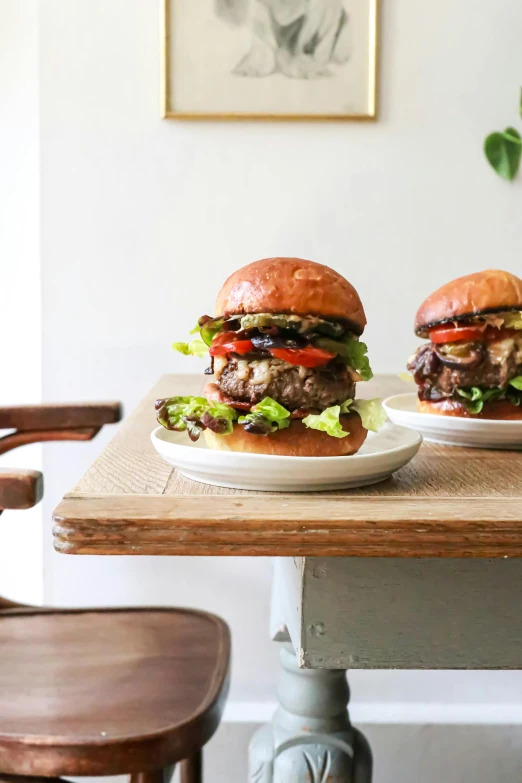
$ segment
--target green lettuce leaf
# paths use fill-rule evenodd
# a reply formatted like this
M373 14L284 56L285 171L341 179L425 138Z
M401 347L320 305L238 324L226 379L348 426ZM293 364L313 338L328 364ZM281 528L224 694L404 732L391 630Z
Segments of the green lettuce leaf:
M522 312L509 312L504 315L504 327L509 328L513 328L518 330L522 330Z
M290 412L285 407L278 403L270 397L266 397L259 403L253 406L252 410L257 413L260 413L273 422L278 424L278 428L280 429L288 427L290 422Z
M208 347L201 339L194 339L189 343L179 342L175 342L172 344L172 348L186 356L190 355L199 357L200 358L208 355Z
M473 402L469 401L463 403L465 408L472 414L476 415L482 412L484 404L482 400Z
M503 388L483 389L479 387L473 387L469 389L456 388L456 392L462 398L461 402L471 414L476 415L482 412L485 403L503 399L507 399L515 405L520 405L521 398L515 392L511 393L509 388ZM508 384L517 390L522 390L522 376L512 379Z
M373 376L369 361L367 354L367 345L353 337L349 336L345 341L348 351L348 357L349 363L361 376L366 381L370 380Z
M350 433L343 429L340 419L340 415L355 412L359 414L364 428L371 431L376 432L382 427L387 417L379 399L367 400L354 400L348 399L339 406L333 406L327 409L320 414L311 414L302 420L306 427L326 432L333 437L344 438Z
M238 419L238 423L245 426L245 430L252 433L265 435L290 426L290 413L288 410L271 398L266 397L259 403L253 406L250 413Z
M338 355L349 365L361 375L362 379L366 381L371 379L373 375L367 355L367 345L363 342L359 341L357 337L351 334L347 334L342 340L334 340L327 338L317 338L313 340L314 345L330 352Z
M157 400L156 404L157 418L160 424L166 428L179 431L187 429L186 422L186 416L193 416L199 419L208 409L209 404L205 397L176 396L174 397Z
M482 393L480 389L474 386L470 391L458 388L456 390L458 395L463 398L462 403L467 410L474 415L478 414L482 411L484 404L482 397Z
M482 396L481 398L483 402L493 401L504 398L507 390L498 388L499 389L490 389L482 390Z
M237 410L228 405L223 403L214 402L208 403L209 407L208 410L213 416L217 417L221 417L225 418L230 421L235 421L237 417Z
M477 387L473 387L468 391L464 389L457 388L457 393L464 398L468 400L474 402L482 399L482 390Z
M387 416L380 399L365 400L362 399L354 401L351 407L351 411L356 411L360 417L364 428L373 432L378 432L385 423Z
M206 426L219 434L227 435L232 433L233 429L233 423L237 420L238 416L237 410L223 403L212 402L203 418L203 422Z
M321 414L310 414L302 420L304 425L312 429L327 432L328 435L338 438L344 438L350 434L343 429L339 419L341 412L341 406L333 406L323 411Z
M167 429L178 431L187 431L191 440L196 441L204 429L208 428L219 434L226 435L232 432L234 422L237 418L237 411L233 408L224 404L212 402L203 397L176 397L157 400L156 409L158 422Z
M238 418L237 410L223 403L210 402L203 397L187 396L178 396L158 400L156 406L158 422L168 429L178 431L187 431L192 440L197 440L202 431L207 428L218 434L226 435L231 433L235 422L244 426L246 431L262 435L266 435L291 426L290 411L268 396L252 407L249 413ZM311 414L302 420L305 426L325 432L334 437L345 437L350 433L342 429L340 415L354 411L360 415L364 428L377 432L386 417L379 400L361 400L355 401L348 399L341 405L328 408L320 414Z

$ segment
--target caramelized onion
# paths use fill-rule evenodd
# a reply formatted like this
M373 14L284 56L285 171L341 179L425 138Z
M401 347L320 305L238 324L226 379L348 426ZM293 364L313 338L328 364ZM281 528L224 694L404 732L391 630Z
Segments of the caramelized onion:
M466 352L461 355L453 353L449 355L444 353L438 345L434 346L433 350L442 364L451 369L459 370L476 368L484 361L484 349L481 343L476 343Z

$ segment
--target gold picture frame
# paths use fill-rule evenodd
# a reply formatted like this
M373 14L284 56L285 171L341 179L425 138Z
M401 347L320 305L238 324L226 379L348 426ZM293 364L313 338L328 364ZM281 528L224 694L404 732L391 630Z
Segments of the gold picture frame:
M328 121L343 122L347 121L364 122L375 122L378 116L378 95L380 0L357 0L368 5L368 49L367 76L367 110L343 113L338 111L314 113L289 112L243 111L189 110L175 107L172 73L172 44L171 36L173 13L172 7L175 2L188 2L189 0L160 0L162 20L161 36L162 48L162 100L163 118L176 120L247 121L269 120L274 121ZM200 0L190 0L192 9Z

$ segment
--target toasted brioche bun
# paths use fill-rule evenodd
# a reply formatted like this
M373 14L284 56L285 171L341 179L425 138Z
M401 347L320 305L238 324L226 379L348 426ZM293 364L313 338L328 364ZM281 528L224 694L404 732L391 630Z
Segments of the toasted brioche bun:
M350 433L347 437L341 438L333 437L324 432L307 428L300 420L293 420L289 427L266 436L246 432L241 425L235 425L231 435L218 435L207 429L204 433L207 444L211 449L282 456L319 457L345 456L355 454L364 443L368 432L362 425L361 419L357 413L341 415L340 420L343 428Z
M458 278L441 287L429 296L420 307L416 316L414 330L419 337L428 337L428 328L447 321L465 319L471 316L520 309L522 310L522 280L514 275L500 270L487 270Z
M327 266L311 261L295 258L267 258L252 263L235 272L227 279L217 297L215 308L215 317L229 316L238 314L273 313L287 313L299 315L313 315L345 323L357 334L362 334L366 323L365 313L357 291L345 278Z
M503 420L522 420L522 406L517 406L505 400L496 401L496 402L485 403L481 414L472 414L459 402L454 400L446 399L438 402L418 400L418 411L422 413L428 413L446 416L451 416L471 418Z

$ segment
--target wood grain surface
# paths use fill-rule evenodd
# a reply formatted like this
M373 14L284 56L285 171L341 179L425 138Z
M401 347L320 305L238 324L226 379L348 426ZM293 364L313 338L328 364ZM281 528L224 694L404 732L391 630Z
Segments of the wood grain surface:
M27 509L32 507L40 501L43 495L43 478L41 472L30 470L0 468L0 515L2 510L15 509Z
M226 624L212 614L184 609L149 608L105 610L13 610L0 613L0 758L1 774L37 776L103 776L151 773L185 759L195 758L218 726L229 687L230 637Z
M114 423L120 420L122 413L121 404L117 402L106 403L46 404L31 406L16 406L0 407L0 430L14 430L0 437L0 454L31 443L58 441L91 441L105 424Z
M232 555L288 555L424 557L522 557L522 453L454 448L424 444L416 458L390 479L371 488L323 493L260 493L211 487L183 478L156 454L150 441L150 433L155 426L154 399L175 394L199 394L204 383L202 376L164 376L121 427L117 435L55 512L55 546L60 552L85 554ZM412 390L412 386L393 376L381 376L366 384L359 384L358 396L377 397Z
M100 427L105 424L118 422L121 417L121 404L117 402L101 402L97 403L65 403L13 406L0 406L0 429L17 429L22 431L33 430L68 429L79 427Z

